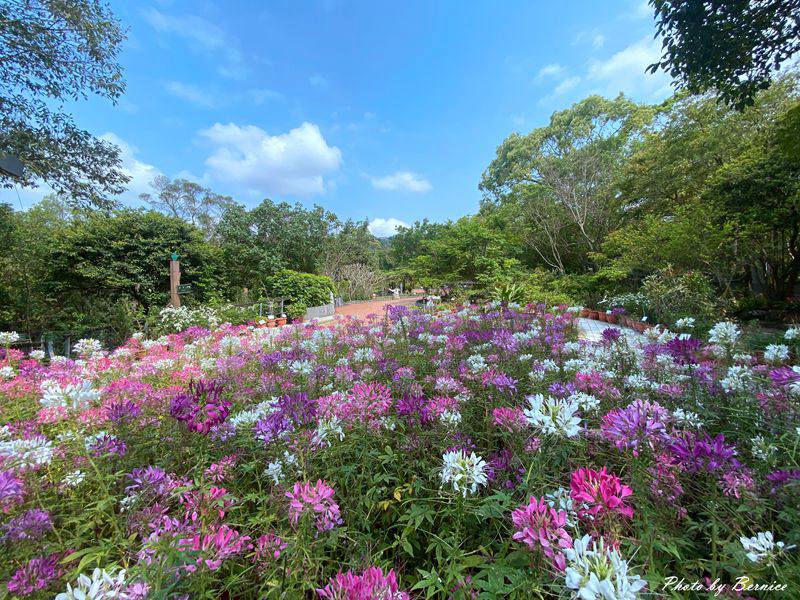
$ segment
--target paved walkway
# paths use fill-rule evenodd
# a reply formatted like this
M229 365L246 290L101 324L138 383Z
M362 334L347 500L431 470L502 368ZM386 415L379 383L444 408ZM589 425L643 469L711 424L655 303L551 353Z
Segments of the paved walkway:
M579 332L579 336L583 339L595 342L602 339L602 331L608 328L619 329L632 341L637 341L642 339L643 335L630 328L604 322L597 320L580 317L577 320Z
M371 314L383 315L387 305L413 305L418 297L406 297L397 299L379 300L348 304L335 308L336 316L331 321L340 316L351 316L359 318L363 318ZM641 340L643 335L632 329L609 323L580 317L577 321L580 338L595 342L601 340L603 330L610 328L618 329L633 341Z
M385 313L385 307L391 305L413 305L418 298L416 297L403 297L405 298L372 301L348 304L337 307L335 310L336 315L347 316L351 316L363 318L370 314L376 314L382 317Z

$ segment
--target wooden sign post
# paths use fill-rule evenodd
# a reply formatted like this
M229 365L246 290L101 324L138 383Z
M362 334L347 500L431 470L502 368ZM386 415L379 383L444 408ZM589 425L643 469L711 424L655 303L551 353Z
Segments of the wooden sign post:
M176 308L180 307L180 299L178 291L180 284L180 264L178 260L178 256L176 252L173 252L171 256L170 265L170 304Z

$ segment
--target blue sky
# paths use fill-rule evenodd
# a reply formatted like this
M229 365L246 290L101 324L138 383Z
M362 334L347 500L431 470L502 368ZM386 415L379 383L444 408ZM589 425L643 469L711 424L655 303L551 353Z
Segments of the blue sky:
M371 220L375 234L389 235L395 222L409 223L425 217L438 222L476 212L480 196L477 185L498 144L512 131L526 132L547 122L550 114L594 92L614 97L620 90L640 101L658 101L670 93L668 76L644 74L645 67L659 56L653 21L645 0L575 1L346 1L270 2L219 0L129 2L114 0L111 7L130 29L121 58L128 90L117 106L95 99L69 107L80 125L121 145L125 168L133 178L123 201L133 205L155 175L191 178L252 207L265 198L319 204L343 217ZM25 190L22 201L28 206L43 194Z

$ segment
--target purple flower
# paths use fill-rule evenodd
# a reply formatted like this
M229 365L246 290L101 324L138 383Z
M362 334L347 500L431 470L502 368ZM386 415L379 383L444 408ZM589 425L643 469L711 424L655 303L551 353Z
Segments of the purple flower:
M170 415L176 419L186 423L188 428L199 433L206 434L215 426L224 422L227 417L232 405L230 401L222 397L223 385L215 380L207 381L199 380L190 382L188 391L174 396L170 404Z
M0 510L5 512L14 505L21 502L24 496L24 483L10 470L0 471Z
M36 540L42 537L54 527L48 512L40 509L32 509L19 516L12 519L3 525L4 534L2 539L11 541L30 540Z
M641 443L653 444L668 439L665 424L669 413L662 407L658 403L638 400L623 409L619 408L611 411L604 416L601 426L602 432L605 437L616 445L618 449L633 448L634 456L638 455L638 448Z
M614 328L609 327L604 329L601 334L604 341L610 344L615 342L619 340L622 335L622 331L620 329Z
M124 441L112 435L104 434L93 442L89 448L94 457L100 457L108 455L112 455L123 456L126 451L126 445Z
M702 344L700 340L695 338L685 338L675 337L666 343L665 347L667 351L675 360L679 364L693 364L697 362L696 355Z
M111 403L106 406L106 413L109 419L116 424L133 420L141 414L141 409L136 403L128 399L124 398Z
M798 381L800 381L800 372L796 371L790 367L779 367L781 368L771 370L769 375L775 385L781 387L785 387Z
M702 438L693 432L683 432L674 438L668 448L686 470L694 472L704 471L711 472L723 467L732 467L737 468L741 465L735 457L736 451L734 446L725 444L724 434L718 434L714 439L704 433Z
M26 596L45 589L54 580L62 576L62 569L60 565L62 554L56 553L46 556L42 556L32 559L17 570L7 584L7 589L14 594Z
M773 485L769 494L777 494L778 489L793 482L800 482L800 469L794 469L788 470L778 469L766 475L766 479Z

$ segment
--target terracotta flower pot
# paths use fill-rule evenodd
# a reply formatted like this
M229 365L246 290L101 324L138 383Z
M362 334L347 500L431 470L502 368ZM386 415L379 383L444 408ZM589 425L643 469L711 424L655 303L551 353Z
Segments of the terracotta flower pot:
M617 324L618 322L618 316L615 314L610 313L606 313L606 321L611 324Z
M633 326L636 332L643 333L645 329L645 323L640 321L634 321Z
M584 318L588 318L591 311L590 310L590 309L584 307L581 310L580 316Z
M276 320L276 324L277 326L281 326L286 325L287 321L287 318L285 317L278 317Z
M598 319L602 322L607 322L608 318L608 316L606 312L602 311L598 311Z
M275 327L276 325L276 323L274 319L270 319L267 323L269 328Z
M589 310L588 318L593 320L597 320L599 318L599 314L597 310Z

